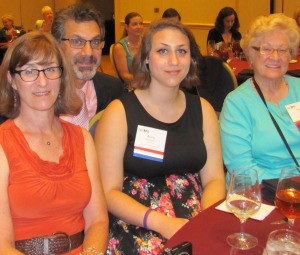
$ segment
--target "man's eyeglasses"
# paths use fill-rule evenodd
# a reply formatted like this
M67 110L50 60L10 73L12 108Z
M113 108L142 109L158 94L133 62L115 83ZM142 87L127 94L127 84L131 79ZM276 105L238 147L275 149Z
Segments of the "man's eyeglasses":
M103 49L105 42L100 39L84 40L86 39L78 38L63 38L62 41L69 41L70 47L77 49L81 49L85 47L86 43L89 42L91 47L92 48L98 50Z
M282 48L276 49L271 47L267 45L263 45L259 47L253 46L252 47L253 49L259 52L260 52L260 54L268 56L272 54L273 54L274 51L278 51L276 52L281 56L288 56L291 52L292 51L288 48Z
M63 67L48 67L50 68L40 69L42 70L34 69L17 70L13 70L12 73L20 75L20 77L23 81L28 82L32 82L36 80L39 76L40 72L43 72L47 79L53 80L57 79L61 77L63 71Z

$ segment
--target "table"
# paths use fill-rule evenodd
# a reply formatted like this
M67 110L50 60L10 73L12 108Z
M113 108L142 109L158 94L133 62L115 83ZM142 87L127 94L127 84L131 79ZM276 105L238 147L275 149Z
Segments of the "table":
M246 60L241 60L238 58L234 58L229 61L228 62L229 65L233 70L237 78L238 83L239 85L243 83L244 81L253 76L254 75L244 74L240 74L241 71L245 69L249 69L250 70L251 68ZM300 69L300 55L298 55L296 59L297 61L294 63L290 63L288 67L288 70L293 70Z
M242 229L247 233L254 235L258 238L258 245L255 249L260 249L261 252L265 246L267 239L269 233L274 230L288 227L288 223L280 224L269 224L284 217L275 209L262 221L249 219L241 225L239 219L234 216L233 214L221 211L215 208L220 202L207 209L191 220L172 237L166 244L165 248L170 248L176 246L184 241L188 241L192 243L193 251L193 255L224 255L235 254L227 243L226 238L228 235L233 233L238 232ZM293 229L300 232L300 219L296 219ZM248 254L255 254L252 250L247 250Z

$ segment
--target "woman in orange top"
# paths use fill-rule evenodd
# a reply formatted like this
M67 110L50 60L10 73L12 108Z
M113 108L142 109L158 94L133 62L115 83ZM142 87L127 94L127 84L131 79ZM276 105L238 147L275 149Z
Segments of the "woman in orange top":
M80 111L81 101L77 96L69 67L56 40L49 34L38 31L34 31L26 34L13 42L5 55L0 71L0 113L6 115L9 119L0 126L0 160L1 164L0 179L0 254L8 254L12 255L23 254L29 255L38 254L64 254L75 255L102 254L106 249L108 237L108 223L107 210L104 198L93 141L89 133L78 126L65 122L57 117L60 113L76 114Z

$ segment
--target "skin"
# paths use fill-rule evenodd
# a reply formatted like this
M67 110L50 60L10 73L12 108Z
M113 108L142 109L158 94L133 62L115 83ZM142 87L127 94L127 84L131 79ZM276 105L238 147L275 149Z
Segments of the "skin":
M180 91L179 86L181 81L185 77L189 70L191 58L188 38L179 31L172 28L167 28L155 33L152 39L152 47L147 60L150 70L152 79L149 87L143 90L137 89L134 92L145 109L151 116L160 121L168 123L172 123L178 120L182 116L186 106L184 93ZM106 109L97 128L95 138L96 147L100 164L100 170L109 211L121 219L131 224L139 226L143 226L143 219L148 208L126 195L122 192L124 172L123 165L123 159L127 141L127 128L126 117L123 106L120 101L114 100ZM204 140L207 148L208 156L206 164L200 173L204 189L203 195L201 203L203 210L219 200L225 198L225 182L222 164L221 148L219 135L218 122L214 111L207 101L200 99L202 104L203 116L204 122L203 126L204 134ZM172 237L180 228L188 222L188 219L168 217L156 211L152 211L149 215L147 221L148 228L153 230L168 238Z
M3 18L2 21L3 25L7 30L11 30L13 27L13 21L9 20L10 19Z
M46 78L43 72L40 72L38 79L32 82L23 82L19 75L12 76L8 73L8 78L12 84L13 88L17 90L20 96L20 115L14 120L16 125L24 135L31 149L36 152L41 159L58 163L63 152L62 141L63 133L62 128L58 119L54 114L54 103L58 96L60 84L60 79L50 80ZM92 191L91 198L83 212L85 223L85 235L83 248L94 247L99 251L105 252L107 246L108 228L108 223L107 210L100 179L98 168L98 163L95 149L91 135L87 131L82 129L84 140L86 164L91 183ZM0 159L1 163L0 180L0 201L1 205L0 210L1 221L0 226L0 254L6 254L16 255L23 254L13 248L14 238L14 232L9 205L8 193L9 165L5 154L0 144ZM23 70L28 68L43 69L55 66L59 66L55 57L45 64L42 58L41 58L31 61L16 70ZM51 140L51 146L45 146L47 140Z
M283 78L283 74L284 75L288 69L288 64L291 59L291 55L285 56L280 56L276 50L270 56L263 55L253 49L251 50L250 63L253 68L255 79L259 85L267 101L277 104L279 100L283 99L287 95L288 91L288 87ZM289 48L289 41L287 36L284 32L278 31L275 31L265 34L255 45L259 46L265 44L275 49L284 48Z
M230 30L232 27L235 21L235 17L233 13L232 15L225 17L223 21L224 23L224 33L222 34L223 40L224 38L225 43L230 42L231 42L232 38L232 32L231 34Z
M87 80L91 80L94 76L97 70L100 65L101 59L102 49L92 49L88 41L82 49L77 49L70 47L69 41L62 41L62 47L65 53L66 57L70 60L74 70L76 77L76 84L77 88L82 88ZM64 38L81 38L87 40L100 39L100 31L99 27L95 21L88 21L76 23L74 20L70 19L65 24L65 33Z
M132 81L133 77L131 73L129 72L127 63L126 54L124 48L121 44L117 43L116 43L114 47L114 58L117 70L118 70L119 74L124 81L128 82ZM137 16L132 18L131 17L129 25L125 24L125 28L128 34L127 39L129 42L134 44L135 45L139 45L143 31L143 19L139 16ZM134 55L137 53L137 49L129 46L128 44L129 51Z

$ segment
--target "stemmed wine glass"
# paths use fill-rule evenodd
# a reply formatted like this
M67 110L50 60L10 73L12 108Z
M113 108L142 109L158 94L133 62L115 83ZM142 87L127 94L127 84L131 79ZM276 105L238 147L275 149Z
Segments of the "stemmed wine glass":
M207 54L211 56L214 56L214 53L216 49L215 41L213 40L208 40L207 47Z
M300 218L300 168L296 167L292 167L282 168L281 172L277 187L275 199L275 203L276 207L284 216L288 218L288 222L290 230L293 226L295 218Z
M261 203L261 196L257 173L255 169L247 168L242 168L240 169L236 169L232 171L226 199L226 204L229 209L236 217L240 219L241 224L245 222L246 220L260 209ZM228 244L235 248L243 250L250 249L256 246L258 242L257 238L247 233L242 232L238 233L235 233L228 236L227 239Z
M236 40L235 39L232 43L232 50L234 54L234 57L237 58L239 57L239 54L242 50L240 45L240 41Z

